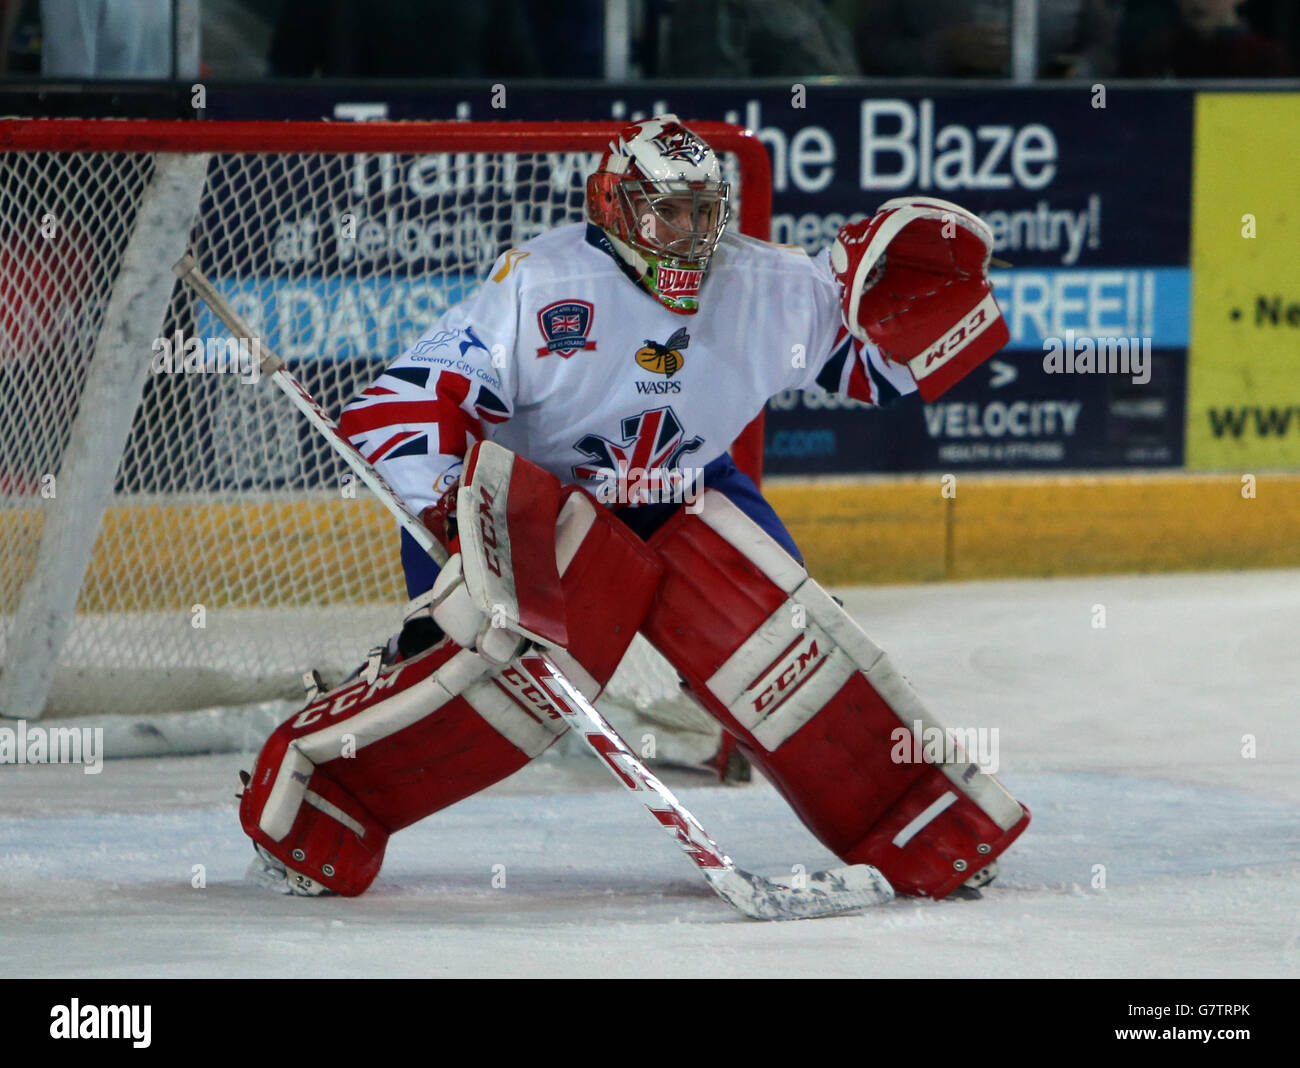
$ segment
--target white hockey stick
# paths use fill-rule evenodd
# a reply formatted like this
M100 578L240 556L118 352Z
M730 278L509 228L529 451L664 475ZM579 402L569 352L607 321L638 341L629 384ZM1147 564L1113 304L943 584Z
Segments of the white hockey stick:
M433 539L426 526L402 504L386 481L352 445L339 429L335 420L326 413L296 378L291 375L277 355L259 343L260 368L317 430L324 436L331 447L420 544L441 568L449 557L442 545ZM187 253L173 267L174 273L197 293L236 338L252 341L255 336L250 325L229 303L202 272L193 256Z
M564 675L542 648L534 646L511 665L527 675L548 695L557 711L628 790L641 795L642 803L693 862L716 893L743 914L754 919L783 920L839 915L893 899L893 888L875 867L857 865L799 876L787 882L778 882L740 870L709 836L700 823L642 763L600 713ZM447 551L343 435L336 424L269 349L262 349L261 367L406 530L440 566L447 561ZM252 329L203 274L191 255L184 256L173 268L183 283L192 287L236 338L252 339Z
M700 823L630 750L597 709L581 694L546 655L534 649L513 662L541 687L572 729L577 732L628 790L639 795L642 804L674 839L719 896L743 914L753 919L784 920L821 917L853 911L893 899L894 893L884 876L874 867L858 865L798 876L787 882L779 882L741 870L710 837Z

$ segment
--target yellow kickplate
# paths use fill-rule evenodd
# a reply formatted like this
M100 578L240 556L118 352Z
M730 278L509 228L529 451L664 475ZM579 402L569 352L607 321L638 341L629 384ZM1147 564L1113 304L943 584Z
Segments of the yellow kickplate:
M1256 476L1195 474L1034 477L961 475L946 483L938 475L913 479L769 481L764 492L783 518L818 581L831 585L1182 570L1300 567L1300 474L1263 473ZM198 602L210 608L327 605L404 600L397 532L391 518L374 501L327 499L230 503L118 504L106 512L79 605L81 611L187 611ZM43 519L40 506L0 511L0 543L23 546L0 561L0 612L14 612L23 581L34 565Z
M1190 475L1180 474L1071 477L957 476L946 488L939 475L907 480L768 482L764 491L801 547L812 575L825 584L863 584L987 578L1300 566L1300 474Z

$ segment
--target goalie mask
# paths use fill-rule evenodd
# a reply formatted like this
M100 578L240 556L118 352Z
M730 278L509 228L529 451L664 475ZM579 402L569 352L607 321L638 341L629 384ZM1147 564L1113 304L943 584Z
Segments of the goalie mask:
M721 166L713 149L670 114L629 125L611 142L596 171L587 182L587 213L591 222L603 230L631 276L659 302L678 314L694 314L698 309L698 297L708 264L729 218L729 186L721 177Z

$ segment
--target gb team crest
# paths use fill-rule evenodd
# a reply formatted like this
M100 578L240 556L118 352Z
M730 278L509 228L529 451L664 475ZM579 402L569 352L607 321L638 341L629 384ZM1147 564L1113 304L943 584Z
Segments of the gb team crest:
M555 352L565 359L577 351L596 351L596 343L590 337L594 315L593 305L586 301L571 299L551 303L538 312L538 323L545 345L537 350L537 357L544 357Z

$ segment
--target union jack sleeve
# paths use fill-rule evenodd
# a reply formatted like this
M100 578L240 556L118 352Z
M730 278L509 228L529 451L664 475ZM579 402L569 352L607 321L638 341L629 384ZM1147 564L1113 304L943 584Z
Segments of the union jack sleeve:
M437 364L451 362L441 357L441 351L461 352L456 365L465 366L465 350L483 347L470 328L432 332L396 362L345 408L339 422L342 432L417 513L435 504L457 479L464 456L474 443L486 436L485 426L505 422L512 413L503 389L485 372L481 380Z
M837 330L829 358L816 374L815 385L829 393L837 393L873 406L884 407L891 404L904 394L915 391L915 382L907 368L886 360L874 345L858 341L841 325Z
M813 258L813 284L809 297L814 324L809 346L809 365L800 372L793 388L838 394L873 407L886 407L917 388L914 378L906 366L892 362L883 356L875 345L855 339L843 324L840 287L831 268L829 252L824 250ZM813 354L825 354L819 363L813 359Z

